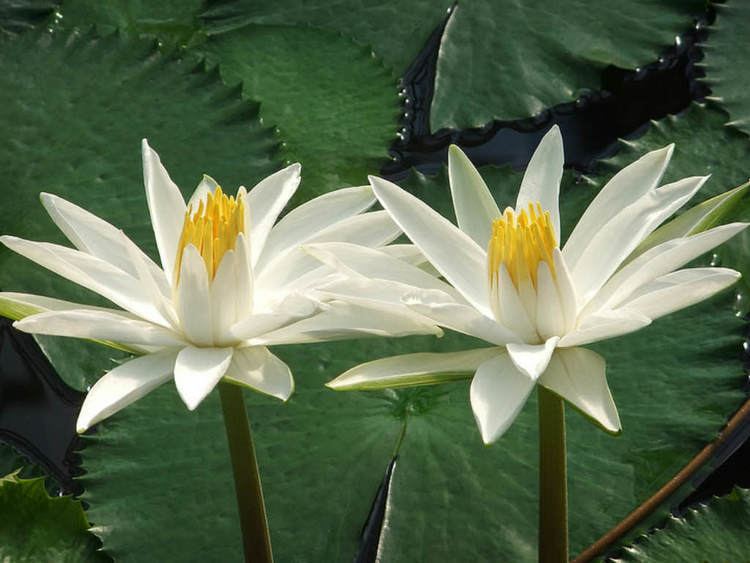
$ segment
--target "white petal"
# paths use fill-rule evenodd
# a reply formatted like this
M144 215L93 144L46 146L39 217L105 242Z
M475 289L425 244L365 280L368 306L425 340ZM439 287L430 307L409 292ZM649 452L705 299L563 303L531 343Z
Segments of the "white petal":
M12 250L52 271L61 276L97 293L123 308L154 323L169 327L169 322L160 312L151 299L151 292L136 279L107 262L91 255L59 245L29 241L9 236L1 236L0 241Z
M557 289L565 324L565 333L569 332L573 330L578 319L577 295L567 266L559 248L553 249L553 260L555 268Z
M489 306L486 267L486 253L467 235L421 201L390 182L371 176L370 181L376 195L385 209L389 212L395 221L437 269L463 296L486 316L491 316L491 310Z
M440 274L419 249L415 244L390 244L379 249L393 257L397 258L421 269L434 277L440 277Z
M606 308L615 308L641 286L680 267L729 239L747 227L748 223L733 223L714 228L692 236L670 240L653 247L619 270L602 288L587 306L584 314Z
M177 248L183 226L186 207L183 197L179 189L170 178L157 153L148 144L144 138L142 144L142 150L144 181L151 221L162 264L162 268L169 282L172 286L176 260Z
M546 262L543 261L539 263L537 275L537 286L536 329L540 336L545 339L555 336L559 336L563 335L566 329L566 324L561 302L557 287L557 284Z
M591 418L609 432L619 432L621 428L619 416L606 379L606 364L604 358L592 351L582 348L568 348L556 351L547 369L539 380L539 384L551 390L571 403L585 415Z
M376 200L369 185L360 187L355 187L336 190L313 199L295 208L280 220L272 229L268 237L258 264L259 270L271 259L303 243L334 224L364 211L373 205Z
M120 230L102 219L72 203L52 194L42 193L40 198L45 208L55 223L72 243L78 249L106 261L133 276L137 276L136 268L132 265L132 258L128 246L134 247L140 260L146 263L151 275L158 284L161 292L168 295L171 290L164 272Z
M603 285L641 241L661 223L689 200L705 181L708 177L695 177L681 180L650 192L628 207L622 210L596 233L572 264L570 255L563 249L563 254L570 270L574 285L582 303L586 303Z
M79 309L66 311L52 311L29 316L14 323L14 328L29 333L113 341L117 343L164 347L173 347L185 344L178 334L170 330L139 319L135 319L125 314L95 310Z
M499 439L510 426L522 409L535 384L535 380L518 371L507 355L501 354L487 361L480 365L472 381L470 389L470 398L472 409L484 443L489 444Z
M169 350L135 358L113 369L96 382L86 396L77 420L76 427L78 433L83 433L94 424L108 417L144 396L171 378L177 351Z
M530 160L523 178L516 203L516 210L521 210L531 204L541 203L543 209L549 212L555 235L555 240L560 243L559 193L564 163L563 140L558 125L553 125L540 142Z
M425 317L402 306L383 304L379 308L367 307L353 303L331 302L330 307L316 315L292 324L281 329L251 340L250 344L259 345L286 344L327 341L374 336L385 337L383 336L397 337L418 334L427 334L442 335L442 331Z
M262 252L267 238L279 215L299 186L301 167L299 163L295 163L265 178L246 194L245 204L250 213L250 242L252 249L251 255L252 263L256 263Z
M265 347L247 347L235 350L231 363L224 378L235 384L249 387L260 392L286 401L292 394L295 386L291 371L288 366Z
M422 385L446 382L455 379L464 379L475 371L484 362L501 354L501 349L493 347L446 353L418 353L389 357L361 364L345 372L326 384L327 387L338 390L396 388L405 386Z
M86 305L48 297L22 293L10 292L0 292L0 315L16 320L21 319L27 316L49 311L86 310L91 310L125 314L124 311Z
M187 206L194 211L198 209L200 202L206 203L208 194L213 194L220 185L211 177L204 174L201 181L196 188L189 200Z
M544 344L529 344L509 343L506 347L510 358L517 369L533 380L536 381L547 367L551 358L560 339L558 336L549 338Z
M212 327L212 342L216 343L229 341L230 335L230 327L236 323L238 319L237 297L242 293L236 286L237 279L236 254L232 249L225 253L210 285L210 304Z
M240 321L231 327L231 333L234 338L238 340L245 340L257 337L277 330L314 314L319 310L317 302L308 299L300 298L305 304L298 304L294 307L285 307L281 305L276 313L268 313L254 314Z
M589 243L602 228L606 224L622 210L629 206L657 186L672 156L674 145L670 145L661 149L650 152L618 172L600 191L584 213L566 242L563 253L567 260L569 266L576 262Z
M213 344L211 305L208 276L203 259L194 245L190 244L184 249L182 258L179 282L177 289L177 310L181 326L185 336L191 343L202 346L207 346Z
M651 323L651 319L637 312L620 309L616 311L601 311L596 314L584 317L576 329L566 334L558 343L558 347L568 347L582 345L623 335L643 328Z
M174 373L175 383L179 394L185 404L191 411L195 409L211 391L225 374L231 362L233 354L233 348L206 348L186 347L179 351L174 366Z
M471 307L458 303L437 303L429 305L409 304L410 308L434 321L441 326L469 335L474 336L492 344L503 345L513 342L521 342L520 338L513 331L494 320L486 317Z
M335 269L351 276L356 275L371 279L390 280L422 288L439 290L453 296L457 300L463 301L462 296L451 286L418 268L391 256L385 251L388 247L373 249L347 243L333 242L304 245L303 249L324 263Z
M375 279L360 277L336 277L309 292L321 301L328 301L338 299L349 302L359 302L376 308L382 303L411 306L416 305L430 305L440 303L454 303L455 299L450 295L440 290L419 288L406 284L389 280ZM481 315L473 309L469 307L477 315Z
M622 308L632 312L646 316L652 320L702 301L730 286L740 278L739 272L725 268L691 268L676 271L661 277L643 286L622 304Z
M495 309L495 316L499 323L507 327L520 337L524 342L530 342L540 339L529 317L525 307L505 266L501 265L497 287L493 291L493 296L496 304Z
M460 148L455 145L450 145L448 152L448 159L449 181L453 203L459 228L476 242L480 247L485 248L489 241L493 221L502 215L495 201L480 174Z

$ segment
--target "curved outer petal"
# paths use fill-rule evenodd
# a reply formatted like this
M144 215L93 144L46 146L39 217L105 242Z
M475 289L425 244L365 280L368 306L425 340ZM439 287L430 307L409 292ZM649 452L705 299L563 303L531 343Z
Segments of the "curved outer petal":
M250 340L249 345L270 345L328 341L373 336L386 336L395 337L419 334L431 334L441 336L443 332L425 317L398 305L383 304L377 308L364 306L356 303L330 302L329 307L316 315L289 325L281 329Z
M529 344L509 343L506 347L510 359L518 370L534 381L537 380L547 367L561 337L556 336L550 338L543 344Z
M395 281L378 279L371 279L360 277L338 277L321 284L316 288L311 290L309 294L322 301L338 300L364 304L370 307L377 308L382 304L402 305L410 307L414 305L428 305L450 303L455 301L452 296L440 290L430 289L423 289ZM469 306L476 316L481 314Z
M288 366L265 347L247 347L235 350L231 363L224 378L232 383L250 388L261 393L272 396L285 401L290 397L295 388L293 376Z
M125 316L131 315L129 318L137 319L138 317L120 310L86 305L48 297L22 293L12 292L0 292L0 315L10 318L14 320L18 320L34 314L52 311L85 310L100 311L117 314L121 314Z
M661 277L643 286L622 304L622 308L630 312L643 315L651 319L655 319L704 300L735 283L740 277L739 272L725 268L708 267L710 268L694 268L679 270Z
M111 370L95 383L86 396L77 420L76 427L78 433L83 433L94 424L106 418L139 399L162 384L171 379L178 350L168 350L135 358Z
M493 220L500 217L501 213L493 197L481 176L469 159L457 145L450 145L448 152L448 159L449 181L453 203L459 228L470 237L482 248L486 248L490 238Z
M621 429L620 419L606 379L606 364L604 358L592 351L582 348L569 348L556 351L547 369L539 380L539 384L551 390L569 402L584 414L609 432L618 433Z
M82 309L65 311L52 311L29 316L14 323L14 328L29 333L113 341L119 343L164 347L176 347L186 345L179 334L157 325L119 313Z
M394 220L444 277L474 306L487 317L493 316L489 305L486 266L486 253L467 235L420 200L390 182L370 175L370 181L376 195L383 206L390 213Z
M656 188L672 156L674 144L648 153L621 170L603 187L583 214L565 244L563 253L569 265L576 262L591 240L604 226L622 210L634 203L644 195Z
M176 306L181 326L187 340L196 345L203 346L209 346L213 344L211 300L208 277L203 259L196 248L191 244L184 248L179 281L177 288Z
M142 150L144 181L148 206L152 225L164 273L172 286L173 281L178 243L183 226L186 207L183 197L179 189L170 178L157 153L149 146L147 140L142 139Z
M144 263L163 295L170 296L171 288L163 270L144 253L118 228L80 207L57 196L46 193L40 193L40 200L54 222L77 249L97 257L135 277L139 275L133 263L133 249L138 259Z
M174 377L178 393L189 410L194 410L213 389L225 374L231 362L234 348L208 348L186 347L178 352L174 366Z
M649 192L627 208L623 209L610 221L597 232L577 257L572 257L563 250L564 255L582 304L588 302L640 242L662 222L688 201L702 185L708 177L695 177L683 179Z
M345 372L326 384L329 388L337 390L358 390L392 388L440 383L470 377L482 363L503 353L501 348L493 347L446 353L418 353L389 357L361 364Z
M486 317L472 307L458 303L413 304L409 303L409 307L415 311L434 321L441 326L472 336L479 338L487 342L498 345L505 345L509 343L520 343L521 339L513 331L494 320Z
M537 202L541 203L543 209L549 212L555 235L555 240L560 243L559 191L563 170L564 160L563 139L558 125L553 125L540 142L530 160L523 178L516 203L516 209L519 210Z
M295 308L288 309L281 306L278 313L264 313L252 315L240 321L231 327L231 333L234 338L238 340L245 340L255 338L280 329L293 323L311 316L319 310L316 302L306 299L302 299L305 303L305 305L298 304Z
M717 227L692 236L670 240L653 247L619 270L602 288L587 306L582 315L588 312L594 313L600 309L615 308L641 286L680 267L729 239L747 227L748 223L732 223Z
M295 163L265 178L247 193L245 204L250 216L250 224L246 226L250 233L251 254L252 264L256 263L262 252L267 238L279 215L299 186L301 167L299 163Z
M278 222L269 233L265 246L257 264L258 269L262 270L265 264L276 257L309 240L333 225L360 213L372 206L376 200L369 185L365 186L339 189L315 198L293 209Z
M61 276L102 296L123 308L145 319L163 326L170 326L169 322L153 302L151 290L143 286L139 281L118 268L92 255L55 244L29 241L9 236L1 236L0 241L12 250Z
M602 311L594 315L587 316L576 329L563 336L558 344L559 348L577 346L599 341L630 333L645 327L651 323L651 319L637 312L619 309L615 311Z
M472 409L484 443L489 444L497 440L510 426L522 409L535 385L535 380L518 371L507 355L501 354L487 361L480 365L472 381L470 389L470 398Z

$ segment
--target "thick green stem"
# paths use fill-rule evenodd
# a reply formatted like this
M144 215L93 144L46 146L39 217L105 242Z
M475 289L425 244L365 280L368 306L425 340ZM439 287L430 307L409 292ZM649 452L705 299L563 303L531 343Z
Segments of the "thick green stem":
M568 559L567 473L564 404L562 399L540 385L538 387L539 423L539 522L538 558L540 563L567 563Z
M221 382L219 388L232 465L243 540L245 559L246 563L272 563L273 559L269 532L259 473L241 387L229 383Z

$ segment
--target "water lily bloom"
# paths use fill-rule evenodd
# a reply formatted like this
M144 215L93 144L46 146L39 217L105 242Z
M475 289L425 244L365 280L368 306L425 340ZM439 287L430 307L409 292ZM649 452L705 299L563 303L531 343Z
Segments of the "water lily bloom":
M449 150L449 180L458 227L394 184L374 176L369 179L377 197L405 233L444 278L445 282L373 249L331 244L310 245L308 251L326 262L370 281L367 292L359 292L354 284L340 286L342 298L395 300L397 285L410 285L420 289L417 293L401 288L400 298L417 311L444 327L482 339L493 346L452 353L403 355L370 362L351 369L328 384L333 389L362 389L414 385L449 380L459 374L474 374L470 389L471 405L485 444L495 441L509 427L537 383L554 392L610 432L620 432L620 419L606 380L604 357L580 346L636 331L662 316L707 298L738 280L738 272L723 267L681 267L743 230L746 223L734 223L661 242L638 255L633 254L638 245L697 192L707 177L690 177L658 187L672 154L673 145L648 153L616 174L592 201L561 249L560 240L559 188L564 164L562 137L556 125L544 136L525 172L515 206L501 212L477 170L455 145Z
M300 166L296 163L266 178L249 191L241 186L233 197L226 195L212 178L205 176L187 203L146 140L142 145L144 177L148 206L161 263L159 267L119 229L68 201L47 193L40 196L44 207L75 248L5 236L0 239L8 248L111 301L122 309L89 306L46 297L16 293L0 293L0 303L17 328L30 333L78 337L113 343L141 355L114 368L95 383L86 397L76 426L79 432L118 411L173 377L185 406L194 410L222 378L286 401L294 390L294 381L288 366L268 350L267 345L332 339L364 334L440 333L433 323L401 306L370 312L355 304L335 302L325 304L307 291L340 275L299 249L300 242L341 241L376 247L390 243L401 233L385 211L363 213L376 201L369 186L344 189L318 197L293 210L277 223L277 218L300 184Z

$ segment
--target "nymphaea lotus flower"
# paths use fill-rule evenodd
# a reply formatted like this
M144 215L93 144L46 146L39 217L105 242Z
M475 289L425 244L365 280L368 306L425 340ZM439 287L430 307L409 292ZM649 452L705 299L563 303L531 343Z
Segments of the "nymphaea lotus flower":
M416 354L387 358L357 366L327 384L334 389L362 389L425 384L455 378L457 374L474 374L470 389L471 405L485 444L498 439L509 427L537 383L559 395L610 432L620 432L620 420L605 377L605 358L580 346L636 331L662 316L705 299L735 282L740 275L732 269L713 267L679 268L745 229L746 223L726 224L697 234L664 241L636 256L632 253L642 241L698 191L707 177L691 177L658 187L673 150L673 145L649 153L616 174L596 196L561 249L560 240L559 190L564 161L562 137L556 125L546 134L534 154L525 173L515 206L501 212L477 170L455 145L449 150L449 179L458 228L415 197L386 180L370 177L377 199L448 283L395 260L376 250L338 244L311 245L307 250L323 261L369 280L367 292L360 294L352 284L340 288L340 294L355 299L393 299L394 289L386 296L386 287L406 284L421 288L411 294L402 286L400 296L415 310L444 327L489 341L493 347L441 354Z
M0 302L6 314L20 319L14 325L24 332L94 339L121 346L140 355L111 370L95 383L86 397L77 422L78 432L113 414L173 377L182 401L192 411L223 378L286 401L294 390L294 381L288 366L268 350L267 345L341 338L359 334L392 335L439 332L438 328L404 307L375 311L337 301L325 304L307 292L318 284L335 279L337 275L298 248L304 241L343 241L375 247L391 243L401 232L385 211L363 213L376 201L369 186L343 189L318 197L292 211L273 225L300 183L300 166L296 163L264 179L250 191L241 186L235 196L227 196L212 178L205 176L187 204L157 156L144 139L142 146L144 177L148 206L162 267L140 250L122 231L72 203L48 193L40 196L44 207L75 248L5 236L0 239L8 248L111 301L123 310L95 307L27 294L0 293Z

